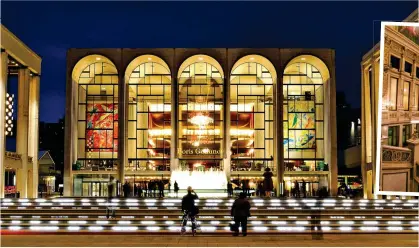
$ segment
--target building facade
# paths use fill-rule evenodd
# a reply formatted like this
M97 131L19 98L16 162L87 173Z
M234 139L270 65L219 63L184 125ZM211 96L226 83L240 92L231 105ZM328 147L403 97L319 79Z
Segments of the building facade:
M275 176L274 182L278 193L289 193L292 182L304 179L314 196L321 187L326 187L333 194L337 188L335 80L334 51L329 49L257 49L239 48L189 49L176 48L172 49L70 49L67 55L67 92L65 137L64 190L65 195L84 196L106 196L106 183L112 175L122 182L127 181L131 183L159 178L172 182L177 181L181 189L190 185L197 189L225 190L227 182L246 178L252 180L261 178L265 169L270 168Z
M380 173L380 185L377 185L380 191L418 192L418 186L417 161L413 157L414 146L412 142L413 134L418 130L419 116L419 41L418 30L411 27L391 26L386 26L385 31L383 71L382 106L378 106L379 69L380 57L380 48L378 44L368 53L364 56L361 64L362 86L362 166L364 189L368 196L371 197L374 189L376 173ZM381 148L381 168L379 172L375 171L376 155L376 148L378 144ZM417 22L419 17L416 9L405 21L410 22ZM381 127L376 126L379 107L382 111ZM381 144L376 143L377 128L381 128Z
M1 36L0 105L0 198L5 197L5 182L9 174L16 175L16 179L10 187L16 187L12 190L19 192L21 198L34 197L38 196L38 146L39 100L40 77L41 71L41 58L29 48L6 28L1 24ZM5 143L6 135L10 135L13 128L13 109L12 104L17 97L18 106L17 110L16 145L16 152L6 151ZM8 82L11 77L17 77L18 85L18 94L15 96L8 94L7 88Z

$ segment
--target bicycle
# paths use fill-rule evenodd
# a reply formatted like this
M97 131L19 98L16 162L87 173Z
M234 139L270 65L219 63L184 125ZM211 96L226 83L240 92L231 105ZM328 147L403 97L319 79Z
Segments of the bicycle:
M181 235L184 235L186 232L186 225L188 221L191 221L193 227L194 225L195 227L195 229L192 229L192 235L195 236L197 230L201 230L198 222L196 219L197 216L196 215L192 215L190 211L184 210L184 212L181 223ZM182 224L185 223L185 226Z

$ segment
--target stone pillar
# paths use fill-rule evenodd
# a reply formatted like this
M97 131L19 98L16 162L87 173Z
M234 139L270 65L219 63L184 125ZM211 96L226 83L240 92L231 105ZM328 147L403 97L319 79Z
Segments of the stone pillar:
M231 116L230 112L231 108L230 89L230 82L229 78L224 80L225 83L224 88L224 107L223 105L224 111L224 141L225 141L223 146L224 152L224 170L226 174L227 180L229 182L230 182L231 176L231 139L230 135L231 123Z
M170 155L170 170L171 172L177 169L177 148L176 150L178 138L177 137L177 124L178 126L177 119L177 91L176 80L176 76L172 71L171 97L171 134Z
M27 181L28 183L28 138L29 98L29 68L20 68L18 76L18 109L17 126L16 149L17 153L21 155L21 162L22 168L17 170L17 189L20 193L20 198L27 198L28 196L27 188L28 188Z
M277 82L274 81L274 92L273 90L274 98L274 140L275 144L274 145L275 149L274 154L274 164L276 165L277 177L277 183L276 187L277 191L277 196L283 196L285 187L284 180L284 153L283 138L284 134L283 129L283 107L284 107L283 103L284 99L283 92L283 84L282 75L277 79Z
M30 80L29 91L29 117L28 148L28 156L33 157L32 180L31 192L28 192L28 196L32 198L37 198L38 194L38 164L39 130L39 100L40 78L38 75L33 75Z
M125 166L128 162L127 153L127 133L128 128L127 121L128 99L127 99L129 87L128 89L127 85L128 79L125 79L124 76L120 76L119 80L118 105L118 129L119 127L118 133L118 156L119 160L118 167L118 180L123 184L125 180Z
M7 81L8 73L7 75L8 61L8 55L5 51L1 51L0 84L0 198L4 198L5 176L4 164L5 162L5 153L6 149L5 144L5 125L6 103Z

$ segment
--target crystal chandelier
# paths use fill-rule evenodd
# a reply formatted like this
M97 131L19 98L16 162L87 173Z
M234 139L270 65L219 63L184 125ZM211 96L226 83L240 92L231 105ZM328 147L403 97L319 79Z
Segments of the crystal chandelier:
M190 118L190 122L195 125L201 127L203 127L213 123L215 121L212 118L206 115L204 115L201 113L197 113L197 114Z

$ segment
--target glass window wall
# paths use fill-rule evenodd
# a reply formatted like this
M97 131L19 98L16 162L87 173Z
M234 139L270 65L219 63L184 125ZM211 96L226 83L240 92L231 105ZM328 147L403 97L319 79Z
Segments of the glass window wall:
M273 88L274 84L272 74L263 63L264 59L256 56L249 58L249 62L244 62L234 67L230 79L230 115L231 125L230 129L231 145L231 166L233 171L262 171L266 168L276 169L273 165L274 147L274 131Z
M132 71L129 77L128 85L129 90L128 123L128 158L129 162L125 169L128 171L170 171L171 122L171 77L170 72L167 66L163 61L156 57L146 56L148 57L132 61L140 63Z
M328 170L324 163L324 93L323 78L320 72L314 65L304 62L295 62L286 67L283 79L283 84L284 104L283 108L284 142L284 162L286 171L305 171Z
M81 73L78 84L78 160L75 166L73 166L73 170L83 170L102 171L115 170L117 165L118 135L118 75L115 66L109 63L103 62L98 62L88 65Z

